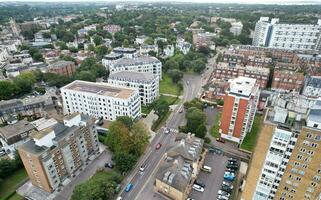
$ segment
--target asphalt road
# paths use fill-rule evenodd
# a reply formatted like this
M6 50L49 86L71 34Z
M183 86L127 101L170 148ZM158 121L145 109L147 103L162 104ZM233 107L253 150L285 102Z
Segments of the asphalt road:
M124 185L121 187L123 188L120 194L121 197L126 200L139 199L158 199L156 194L153 193L153 185L156 171L161 160L166 150L174 143L175 135L176 133L165 134L164 129L160 129L148 147L145 154L142 157L131 174L123 181ZM182 99L178 105L173 111L166 124L166 128L177 129L181 125L185 125L185 117L184 113L179 113L179 111L182 107L184 102L191 100L194 98L199 96L201 92L202 86L206 81L212 71L212 67L208 67L210 68L205 70L202 76L200 75L186 74L183 78L184 92L181 99ZM132 183L134 185L131 191L127 193L128 192L123 191L128 183ZM146 164L147 165L143 173L139 172L139 169L142 164ZM161 143L162 147L158 150L154 149L157 143ZM144 197L146 193L153 196L151 197ZM161 197L158 198L162 199Z

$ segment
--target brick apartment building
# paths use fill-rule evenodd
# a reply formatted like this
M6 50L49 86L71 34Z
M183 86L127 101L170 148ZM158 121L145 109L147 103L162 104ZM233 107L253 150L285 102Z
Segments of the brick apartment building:
M227 81L230 79L236 78L240 76L243 76L256 79L258 81L256 82L260 87L261 88L266 88L269 78L270 74L270 70L271 69L262 67L246 66L244 67L234 62L231 62L227 63L218 63L218 64L214 72L214 78Z
M272 88L273 90L282 91L289 91L294 90L299 92L303 86L304 84L304 76L303 72L299 72L287 70L275 70L273 76L272 84Z
M54 73L70 77L71 76L73 75L76 70L76 68L74 62L68 61L60 61L53 63L48 66L48 71Z
M224 99L224 105L222 114L221 123L219 131L220 131L221 137L241 144L243 140L247 133L251 130L255 114L257 107L259 96L259 87L256 83L256 79L245 77L238 77L238 78L231 80L229 89L226 92Z
M76 172L84 167L89 160L94 158L99 149L98 146L98 137L94 122L94 119L82 114L75 113L66 117L63 123L58 123L40 131L35 131L30 134L31 139L18 147L18 151L25 168L33 185L42 189L48 192L54 192L63 182L68 181L69 177L75 175Z

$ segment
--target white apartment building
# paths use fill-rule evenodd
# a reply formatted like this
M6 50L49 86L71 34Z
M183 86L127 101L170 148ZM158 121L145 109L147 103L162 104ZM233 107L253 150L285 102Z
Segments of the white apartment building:
M158 46L157 44L151 45L146 44L142 44L140 47L140 55L149 55L147 54L151 51L156 53L157 55L158 53Z
M175 49L173 44L171 45L167 45L163 50L163 58L166 58L174 56L175 52Z
M138 56L138 53L136 49L134 48L133 48L117 47L113 49L112 52L113 53L120 54L124 56L122 57L129 58L134 58Z
M3 49L1 46L0 51L0 63L3 62L4 62L9 58L9 54L6 48L3 47Z
M159 95L159 77L156 75L149 73L136 72L128 71L124 71L122 72L118 72L110 75L108 81L110 84L118 86L125 86L136 89L140 92L139 93L141 99L141 103L145 105L149 104L156 100Z
M317 24L280 24L278 18L272 18L270 22L268 17L261 17L259 21L256 23L254 37L252 43L255 46L263 46L267 47L284 49L297 50L321 50L321 20L318 20Z
M230 32L235 36L237 36L241 34L243 27L243 26L242 22L233 22L232 24L231 22Z
M321 97L321 76L310 76L312 77L307 77L305 81L305 85L302 94L308 97L315 98Z
M112 53L105 55L102 60L102 63L107 70L109 70L109 66L115 64L119 59L123 58L123 54L115 53Z
M113 121L119 116L129 116L133 118L139 118L141 115L141 106L140 97L138 91L127 87L115 86L110 84L104 83L96 83L77 80L61 88L61 92L63 103L63 110L64 114L69 114L77 112L81 113L97 118L101 118Z
M294 147L296 141L297 133L293 133L291 129L285 126L278 125L275 129L271 140L269 149L266 156L262 169L261 174L258 180L255 192L253 196L253 200L267 200L274 199L276 192L283 175L288 163Z
M149 56L140 56L142 57L131 58L133 59L127 58L123 58L118 60L118 61L111 65L109 67L110 74L123 71L129 71L142 72L151 73L158 76L161 81L162 77L162 64L157 58Z

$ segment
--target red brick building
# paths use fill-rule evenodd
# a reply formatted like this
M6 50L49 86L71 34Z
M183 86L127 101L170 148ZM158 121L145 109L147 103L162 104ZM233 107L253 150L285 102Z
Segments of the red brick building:
M255 79L244 77L238 77L238 78L231 80L229 89L225 92L224 103L220 127L220 131L221 137L241 144L246 135L251 130L255 114L257 107L259 96L259 87L256 83Z
M76 69L74 62L68 61L60 61L53 63L48 66L48 71L54 73L66 76L72 76Z
M287 91L294 90L299 92L303 86L304 84L304 76L303 72L299 72L287 70L275 70L273 76L272 85L272 89L274 90L283 91Z

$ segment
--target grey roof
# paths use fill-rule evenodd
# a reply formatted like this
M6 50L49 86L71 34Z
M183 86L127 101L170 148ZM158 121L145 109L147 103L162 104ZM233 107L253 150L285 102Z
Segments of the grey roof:
M134 48L118 47L115 47L112 51L115 53L132 53L136 52L136 49Z
M21 100L17 99L13 99L9 100L6 100L0 101L0 111L5 110L7 110L11 108L19 107L23 105L23 102Z
M30 131L35 128L34 127L32 124L25 120L21 120L14 124L5 126L0 128L0 132L1 136L7 139L11 138L12 137L17 136L26 132Z
M71 61L60 60L62 61L58 61L49 65L49 67L55 67L53 68L61 67L65 67L67 65L75 64Z
M321 100L319 99L318 99L310 110L309 117L308 115L309 120L310 120L321 123Z
M178 156L172 157L168 157L163 161L162 161L156 174L156 178L161 181L175 188L180 191L184 192L189 184L190 180L191 180L192 170L192 163L188 161L185 160L183 156L179 155Z
M313 87L316 88L321 88L321 76L312 76L308 78L307 81L307 86Z
M157 76L151 73L138 72L130 71L120 71L122 72L117 72L110 75L109 78L110 79L117 80L134 81L138 80L139 81L147 81L152 80Z
M114 67L128 66L131 65L141 65L145 64L160 63L160 62L157 58L149 56L140 56L142 57L132 58L134 59L127 58L123 58L118 61L114 64Z

